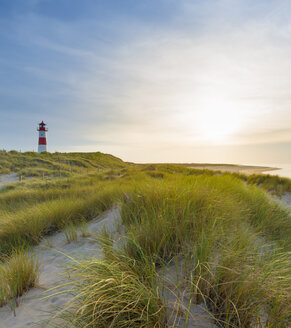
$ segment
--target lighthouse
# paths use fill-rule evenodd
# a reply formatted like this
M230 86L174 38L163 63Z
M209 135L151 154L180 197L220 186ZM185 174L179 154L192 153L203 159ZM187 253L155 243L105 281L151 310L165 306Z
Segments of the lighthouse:
M42 121L43 122L39 123L39 127L38 127L37 131L39 131L38 151L38 153L40 153L46 151L47 151L47 147L46 132L49 130L46 128L46 124Z

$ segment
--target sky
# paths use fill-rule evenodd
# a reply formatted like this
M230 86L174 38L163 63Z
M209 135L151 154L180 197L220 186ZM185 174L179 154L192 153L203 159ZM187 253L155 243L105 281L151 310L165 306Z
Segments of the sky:
M37 149L38 135L36 130L37 124L43 120L48 124L48 150L52 152L59 151L99 151L112 154L127 161L138 162L209 162L253 164L291 163L291 0L82 0L0 0L0 149L28 151Z

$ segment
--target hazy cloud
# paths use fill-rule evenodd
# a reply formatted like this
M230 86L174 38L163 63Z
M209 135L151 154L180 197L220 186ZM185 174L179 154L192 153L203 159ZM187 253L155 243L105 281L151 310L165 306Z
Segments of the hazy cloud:
M225 158L240 158L233 147L245 147L244 153L247 159L247 145L268 144L271 150L274 144L288 144L291 140L290 126L291 122L291 25L290 21L291 5L289 1L164 1L149 1L143 5L127 0L122 9L112 0L102 6L90 1L88 7L75 1L68 14L62 0L58 10L55 0L47 1L34 1L20 11L10 9L11 21L0 17L0 25L4 28L0 34L4 41L4 54L0 55L0 66L4 73L0 81L2 99L0 103L1 118L0 127L12 122L17 115L21 116L21 133L28 135L22 148L31 149L35 137L30 124L42 119L48 120L50 128L49 139L52 150L100 150L110 152L132 161L211 161L206 149L213 154L213 161L221 160L216 149L224 147ZM19 140L6 130L0 133L2 147L15 147ZM250 150L248 163L252 161L255 152ZM8 109L12 115L3 115ZM268 153L264 147L262 154Z

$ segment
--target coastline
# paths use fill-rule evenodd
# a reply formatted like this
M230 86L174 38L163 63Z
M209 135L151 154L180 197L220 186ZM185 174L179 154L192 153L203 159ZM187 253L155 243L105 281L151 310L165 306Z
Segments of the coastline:
M185 166L189 168L200 169L205 169L224 172L237 173L249 175L254 174L262 174L267 173L271 171L277 171L281 170L281 168L275 167L262 166L250 165L228 164L210 164L190 163L188 164L173 164L176 165L180 165Z

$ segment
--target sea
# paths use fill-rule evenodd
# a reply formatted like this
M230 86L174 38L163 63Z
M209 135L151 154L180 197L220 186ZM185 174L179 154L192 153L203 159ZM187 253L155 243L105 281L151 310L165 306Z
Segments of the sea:
M273 164L268 164L267 166L279 168L281 168L278 170L268 171L264 173L272 175L277 175L281 177L286 177L291 179L291 164L284 164L277 163Z
M245 165L250 165L267 167L278 168L278 170L266 171L265 170L264 174L277 175L281 177L291 178L291 164L281 163L251 163L253 164L247 163L242 164Z

